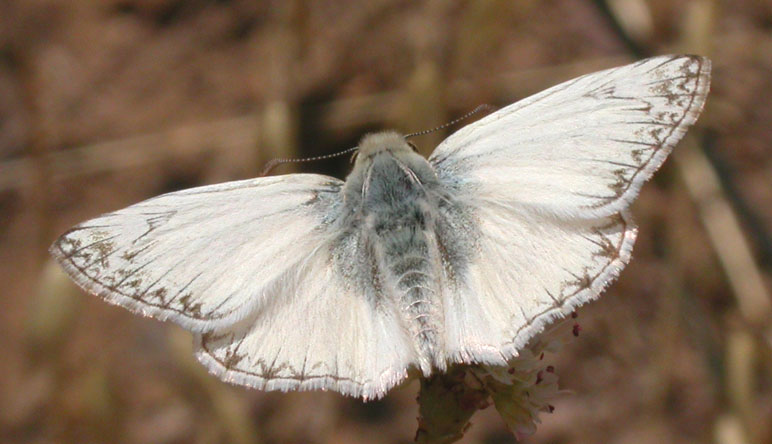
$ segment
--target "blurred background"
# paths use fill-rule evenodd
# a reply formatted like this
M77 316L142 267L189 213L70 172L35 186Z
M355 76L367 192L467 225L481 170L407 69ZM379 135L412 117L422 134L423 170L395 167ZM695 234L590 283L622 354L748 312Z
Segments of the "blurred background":
M567 394L527 443L685 443L762 444L772 442L772 330L770 300L772 260L772 2L760 0L547 0L359 1L137 0L9 0L0 2L0 406L0 442L13 443L411 443L416 427L416 382L395 390L382 401L365 403L329 393L266 393L230 386L209 376L191 355L190 335L174 326L135 316L76 289L51 262L45 250L61 232L78 222L161 193L197 185L257 176L267 159L329 153L354 146L364 133L386 127L409 133L434 127L485 103L502 106L572 77L656 54L693 51L713 59L713 88L702 118L633 206L640 230L633 261L600 300L579 310L582 334L552 358ZM463 442L492 444L515 442L494 409L478 412ZM348 158L276 169L275 175L299 170L345 177ZM447 133L438 132L414 140L427 155Z

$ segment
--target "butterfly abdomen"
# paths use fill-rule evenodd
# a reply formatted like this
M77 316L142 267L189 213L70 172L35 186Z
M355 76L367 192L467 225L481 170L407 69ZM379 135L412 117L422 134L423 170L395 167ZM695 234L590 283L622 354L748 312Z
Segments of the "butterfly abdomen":
M432 262L431 246L425 223L424 215L414 218L406 217L405 223L382 231L377 238L382 252L383 264L381 272L389 284L388 289L392 294L393 301L401 313L419 357L422 370L425 374L430 373L432 368L444 367L444 357L441 352L444 348L441 302L435 268Z

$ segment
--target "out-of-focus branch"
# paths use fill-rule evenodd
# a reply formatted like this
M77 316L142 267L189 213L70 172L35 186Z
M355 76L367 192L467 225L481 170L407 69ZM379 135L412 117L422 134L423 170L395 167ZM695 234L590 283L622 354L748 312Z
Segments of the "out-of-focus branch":
M630 53L637 58L643 58L650 55L649 51L648 51L632 37L631 33L627 30L623 23L615 13L607 0L593 0L593 2L601 14L607 21L615 33L617 37L627 48Z
M739 311L746 324L745 328L731 325L726 329L725 390L729 399L726 412L719 416L714 426L716 440L721 444L745 444L760 441L757 430L760 419L754 409L755 378L754 365L758 349L752 337L760 332L768 346L772 344L772 302L760 269L753 256L752 250L743 233L740 222L729 200L733 199L734 207L750 223L756 220L739 194L730 191L736 189L727 168L715 164L705 153L706 135L699 136L692 132L687 136L673 156L684 183L697 208L708 237L723 269L736 300ZM680 49L704 54L710 51L710 38L717 6L714 0L697 0L690 3L683 25L683 33ZM610 21L613 28L632 53L644 55L648 52L631 38L621 22L610 11L605 1L596 0L595 3ZM764 230L755 233L757 238L770 239L769 233Z
M728 166L721 164L720 160L710 148L713 136L708 132L703 132L700 136L699 146L702 152L701 156L706 156L709 165L714 171L719 181L724 194L749 230L752 237L758 245L763 262L768 266L772 265L772 234L761 220L752 207L740 193L734 179L734 174ZM609 6L608 0L592 0L602 15L607 19L610 26L620 40L631 54L638 58L643 58L653 54L650 50L635 40L619 18ZM692 36L684 36L689 41L682 45L682 49L695 51L694 45L705 40L693 37L694 32L690 32ZM704 51L710 50L706 42ZM686 24L694 29L694 24ZM687 28L687 34L691 31Z
M772 239L763 220L752 208L742 195L741 189L734 178L734 173L727 163L723 161L719 152L714 148L715 138L710 131L705 131L701 139L701 147L706 157L715 170L717 178L728 199L748 229L749 236L757 246L756 250L760 256L760 263L768 269L772 269Z
M687 137L679 148L679 154L674 157L689 192L697 206L703 223L736 298L741 313L750 324L756 327L765 328L772 315L772 307L762 275L753 258L750 247L743 234L739 223L723 193L719 179L705 156L699 149L695 137ZM772 342L772 332L766 332L767 340Z
M709 238L726 273L741 312L744 317L751 325L763 329L765 338L768 344L772 344L772 329L769 325L772 315L772 302L764 282L761 271L753 256L752 249L743 235L741 225L728 199L724 184L730 176L720 177L719 171L728 171L728 168L718 168L713 165L698 142L706 143L704 137L690 136L673 155L690 194L698 207ZM700 48L703 53L709 50L707 31L711 26L713 11L712 3L708 1L694 2L689 19L686 23L682 46L686 49ZM619 38L624 42L631 40L621 23L610 13L603 0L595 1L608 19L616 24L611 27L616 31L625 35ZM643 47L637 45L629 48L631 52L649 53ZM739 195L735 195L739 202L734 206L748 208ZM764 233L761 238L769 238L769 234Z
M249 116L197 125L183 126L158 133L93 144L71 149L46 153L46 162L50 167L50 181L54 183L63 179L131 167L154 164L164 160L181 158L213 150L224 151L236 151L254 145L257 133L255 116ZM0 164L0 191L31 186L34 175L34 165L31 158L21 158Z
M259 146L261 124L272 119L267 113L274 113L269 106L264 111L223 120L185 125L154 133L86 145L80 147L46 153L45 161L50 167L50 181L54 184L64 179L146 165L213 152L233 154L247 152ZM524 97L554 83L591 71L618 65L626 61L625 57L606 57L587 61L526 70L501 75L493 80L496 97L489 98L491 103L508 103L519 97ZM330 131L344 132L352 128L384 124L395 114L395 110L402 102L400 93L393 91L338 100L324 105L314 114L323 116L321 126ZM0 192L30 187L35 181L35 161L31 156L0 163ZM450 82L448 93L453 99L453 112L466 112L479 104L472 88L466 81ZM424 128L405 128L411 130Z

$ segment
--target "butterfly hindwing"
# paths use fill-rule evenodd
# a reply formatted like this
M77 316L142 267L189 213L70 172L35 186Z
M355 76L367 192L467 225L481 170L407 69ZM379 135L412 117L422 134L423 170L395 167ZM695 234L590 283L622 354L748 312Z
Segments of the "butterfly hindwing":
M266 390L298 390L327 389L367 399L380 398L392 387L407 377L407 370L415 358L411 344L396 311L373 303L374 299L383 298L383 294L367 294L378 291L371 285L348 285L330 262L325 252L321 250L311 254L276 296L281 298L283 303L269 305L244 322L231 328L197 336L196 356L214 374L225 380Z
M474 255L468 259L464 274L447 279L445 296L447 301L445 314L448 354L455 362L482 362L501 365L520 352L529 340L553 321L566 316L585 303L598 297L605 287L614 280L629 261L637 230L626 210L615 216L575 221L567 221L533 218L533 214L513 212L481 203L474 210L478 221Z

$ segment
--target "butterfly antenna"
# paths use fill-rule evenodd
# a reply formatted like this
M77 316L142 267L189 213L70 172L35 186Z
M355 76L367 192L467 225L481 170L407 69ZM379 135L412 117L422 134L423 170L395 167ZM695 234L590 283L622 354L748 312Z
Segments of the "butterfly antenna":
M354 147L349 149L335 153L305 158L299 158L295 159L293 158L273 159L267 163L264 169L261 174L261 176L265 176L273 169L277 166L281 164L288 163L297 163L314 161L327 159L337 157L357 150L359 147Z
M492 106L487 104L483 104L478 106L470 112L458 118L439 126L432 129L411 133L403 137L406 139L417 136L428 134L436 131L441 130L456 124L476 114L481 111L486 110L492 110L496 108Z

